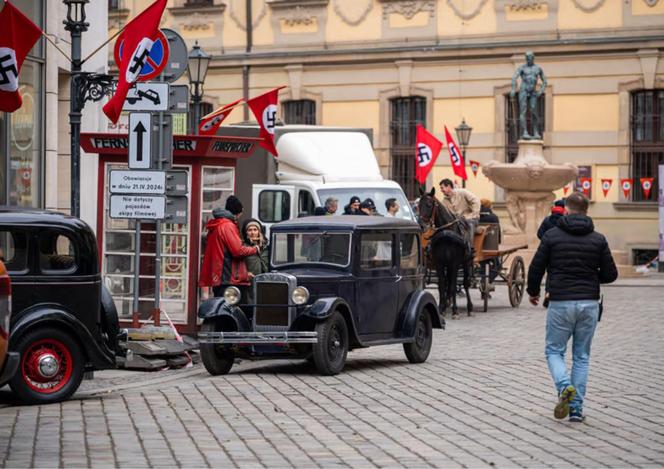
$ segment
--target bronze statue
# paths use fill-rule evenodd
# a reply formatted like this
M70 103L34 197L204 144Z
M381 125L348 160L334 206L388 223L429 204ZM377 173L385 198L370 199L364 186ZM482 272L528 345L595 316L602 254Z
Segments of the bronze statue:
M512 78L512 86L509 98L514 99L516 92L517 77L521 77L521 84L519 90L518 100L519 108L519 123L522 130L521 139L542 139L538 129L538 121L536 109L537 105L537 98L543 94L547 85L547 81L542 68L534 63L535 58L534 53L529 51L525 55L526 63L519 66ZM531 117L532 127L532 136L528 131L526 119L526 114L527 108L529 108ZM541 78L541 87L537 90L537 85L538 77Z

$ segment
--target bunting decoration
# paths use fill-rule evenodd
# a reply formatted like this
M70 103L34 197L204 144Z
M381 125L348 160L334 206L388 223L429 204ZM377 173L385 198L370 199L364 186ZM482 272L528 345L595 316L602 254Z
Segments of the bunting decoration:
M605 199L612 185L612 179L601 179L601 186Z
M583 177L581 178L580 179L581 191L588 197L590 197L591 193L592 183L592 178L588 177Z
M571 182L567 184L563 187L563 194L565 197L570 190L572 186L572 184Z
M473 160L469 160L470 166L473 173L475 177L476 177L480 167L480 163L477 161Z
M221 124L235 107L243 101L241 97L240 99L221 107L200 119L199 124L199 135L215 135Z
M621 188L626 199L629 199L629 195L632 189L633 183L633 179L631 178L624 178L620 180Z
M416 150L415 154L416 164L416 180L422 185L426 183L426 178L433 167L443 145L437 138L420 125L418 123L416 131Z
M444 128L446 140L450 156L450 160L455 175L459 177L463 180L467 180L467 177L463 155L459 149L457 145L453 139L446 126Z
M19 10L13 6L10 2L6 1L0 15L0 111L13 112L19 109L22 105L22 98L19 91L19 76L22 65L26 56L40 37L42 33L41 29L37 26Z
M274 141L274 136L277 118L278 91L286 87L281 86L259 96L253 98L247 101L248 105L255 117L259 125L260 129L259 135L262 140L259 144L277 158L278 155Z
M651 178L640 178L640 181L644 196L644 199L648 200L650 197L650 195L654 178L650 177Z

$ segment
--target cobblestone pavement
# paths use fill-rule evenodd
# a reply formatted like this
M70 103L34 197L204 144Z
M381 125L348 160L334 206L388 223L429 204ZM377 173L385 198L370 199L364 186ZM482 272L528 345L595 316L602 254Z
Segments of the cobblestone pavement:
M57 405L34 407L13 406L8 392L0 390L0 466L129 467L323 466L566 467L662 467L664 463L664 329L661 318L664 286L629 286L605 288L606 309L595 339L586 408L587 420L583 425L554 420L552 414L555 398L543 355L544 309L524 305L518 309L510 308L503 288L498 288L488 313L449 322L447 331L436 331L433 353L424 365L409 365L400 346L376 347L350 353L346 371L336 377L321 377L303 361L242 362L226 377L211 377L199 366L184 371L151 373L103 372L79 392L76 399Z

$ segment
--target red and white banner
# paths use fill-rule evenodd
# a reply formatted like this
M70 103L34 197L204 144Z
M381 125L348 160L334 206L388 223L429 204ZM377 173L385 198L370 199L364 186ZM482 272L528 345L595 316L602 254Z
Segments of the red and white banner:
M644 196L644 199L649 199L652 188L654 178L650 177L652 178L640 178L640 181Z
M611 188L613 179L601 179L601 187L605 198L606 198L608 193Z
M5 0L4 7L0 13L0 111L13 112L22 107L22 98L19 92L19 76L22 64L25 58L42 33L41 29L9 2Z
M633 185L633 179L631 178L624 178L620 180L621 188L626 199L629 199L629 195L632 189Z
M123 41L122 52L120 57L118 83L115 93L109 101L103 106L103 111L114 124L118 121L128 91L135 82L139 80L139 76L148 58L151 48L159 36L159 25L168 0L157 0L126 25L124 30L116 41ZM166 66L166 61L163 61L161 67Z
M563 195L566 196L569 191L570 191L572 187L572 183L571 182L567 184L563 187Z
M243 97L231 103L223 106L201 118L199 122L199 135L215 135L221 124L231 112L239 103L243 102Z
M588 197L590 197L591 193L592 185L592 178L588 177L583 177L581 178L580 179L581 191Z
M476 177L480 167L480 163L477 161L473 160L469 160L469 163L472 171L475 177Z
M453 139L446 126L444 127L446 140L450 156L451 165L455 175L459 177L463 180L467 180L467 176L466 172L464 159L462 154L457 145Z
M259 135L262 139L260 145L275 156L278 156L274 141L274 135L277 118L278 91L286 86L281 86L270 91L262 95L252 98L246 102L257 120L260 127L260 131Z
M416 167L416 172L415 176L417 181L422 185L426 183L426 178L433 167L443 145L435 136L428 132L425 128L418 124L416 136L416 151L415 155Z

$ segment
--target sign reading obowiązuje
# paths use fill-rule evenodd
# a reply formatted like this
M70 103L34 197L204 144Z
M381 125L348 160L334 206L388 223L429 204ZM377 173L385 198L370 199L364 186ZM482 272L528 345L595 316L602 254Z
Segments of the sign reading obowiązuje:
M110 170L110 184L109 189L112 194L134 194L157 195L163 195L166 190L166 172L162 171L138 171L116 170Z
M166 196L132 195L111 195L110 202L110 217L124 219L140 219L161 220L165 218Z

